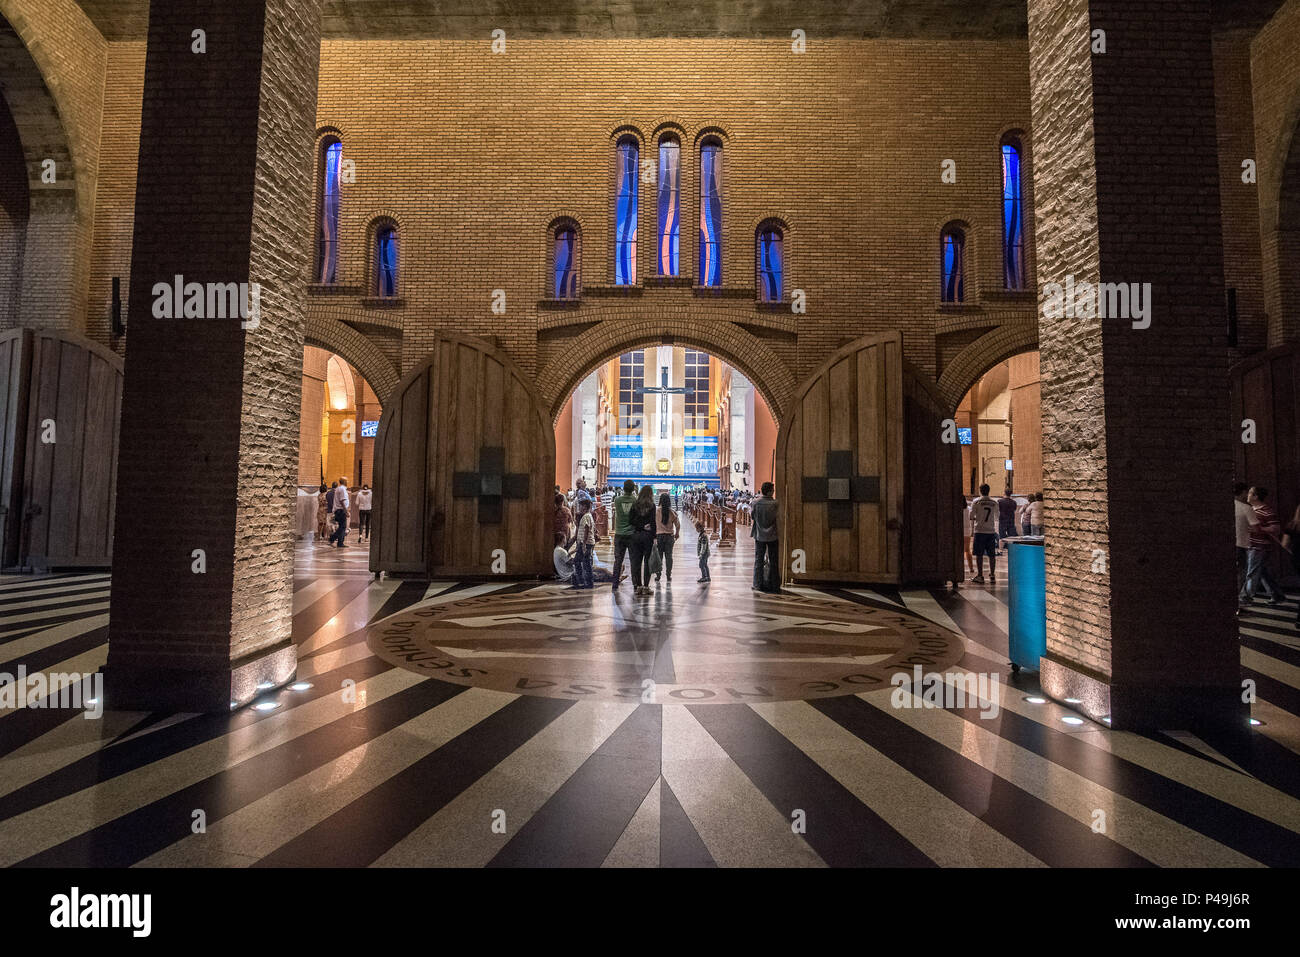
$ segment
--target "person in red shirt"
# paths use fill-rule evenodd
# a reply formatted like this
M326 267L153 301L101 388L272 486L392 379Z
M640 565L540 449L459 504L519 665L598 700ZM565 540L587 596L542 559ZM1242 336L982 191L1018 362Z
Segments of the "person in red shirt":
M1269 595L1270 604L1278 605L1283 603L1285 595L1267 567L1267 562L1271 545L1280 544L1281 527L1274 509L1267 503L1269 489L1255 485L1248 493L1247 502L1254 510L1259 523L1251 527L1247 563L1246 579L1239 596L1240 605L1250 605L1261 585Z

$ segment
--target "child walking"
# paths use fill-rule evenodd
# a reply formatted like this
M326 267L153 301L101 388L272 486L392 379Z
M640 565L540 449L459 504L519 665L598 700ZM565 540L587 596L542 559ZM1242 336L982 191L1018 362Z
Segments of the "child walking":
M701 572L701 576L697 582L706 583L711 580L708 566L709 550L709 540L706 528L702 521L696 521L695 526L698 533L697 546L697 554Z

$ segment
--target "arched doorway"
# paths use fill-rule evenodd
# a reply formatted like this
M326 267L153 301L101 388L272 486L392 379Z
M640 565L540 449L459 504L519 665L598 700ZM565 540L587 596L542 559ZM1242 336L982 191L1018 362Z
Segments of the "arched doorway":
M1042 491L1043 470L1039 352L1032 348L993 364L970 387L958 402L954 417L958 428L962 455L961 486L965 494L976 494L980 485L988 484L995 495L1008 487L1019 493Z
M598 363L574 388L555 417L556 465L555 485L567 492L582 480L589 489L621 484L625 480L671 488L704 487L755 494L764 482L773 480L777 422L758 386L739 369L709 351L676 344L632 347Z

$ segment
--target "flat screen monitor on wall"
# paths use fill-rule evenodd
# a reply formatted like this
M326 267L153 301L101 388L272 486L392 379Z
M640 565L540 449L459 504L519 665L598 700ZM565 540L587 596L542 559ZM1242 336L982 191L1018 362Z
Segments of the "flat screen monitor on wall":
M958 428L959 443L962 445L972 445L972 428Z
M366 438L373 438L377 437L378 420L366 420L361 423L361 437Z

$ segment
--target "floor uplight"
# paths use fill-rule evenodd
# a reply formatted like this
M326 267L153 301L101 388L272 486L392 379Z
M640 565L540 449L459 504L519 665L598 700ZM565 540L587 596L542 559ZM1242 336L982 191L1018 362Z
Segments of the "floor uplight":
M1084 723L1083 719L1072 716L1067 716L1062 718L1062 722L1072 725L1081 725Z

